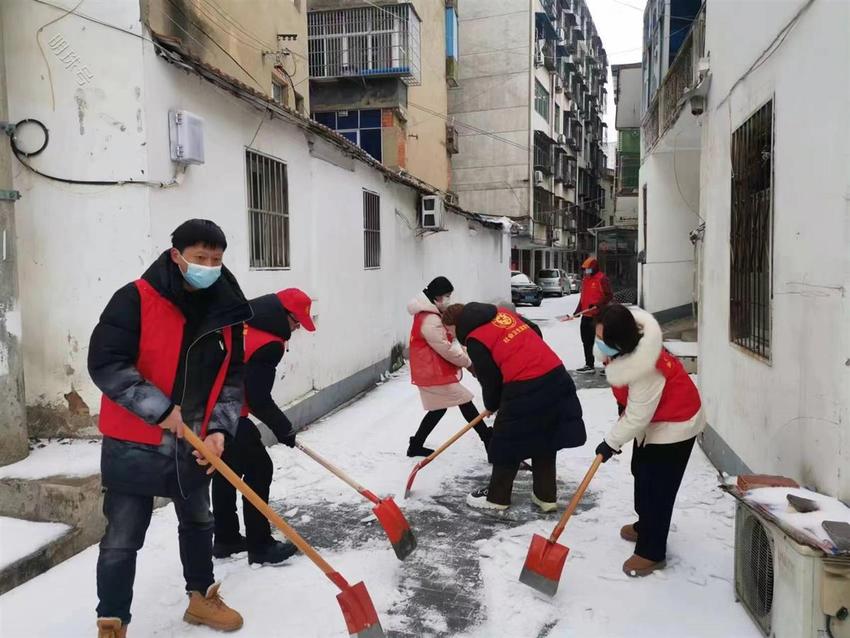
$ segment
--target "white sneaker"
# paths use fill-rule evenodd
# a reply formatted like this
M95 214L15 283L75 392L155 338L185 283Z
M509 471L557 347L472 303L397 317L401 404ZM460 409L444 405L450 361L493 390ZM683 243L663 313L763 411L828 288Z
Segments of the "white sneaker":
M475 491L467 495L466 501L467 505L473 508L480 509L502 511L507 510L510 506L492 503L487 500L488 491L486 487Z
M548 513L557 510L557 502L546 502L541 500L537 498L535 494L532 492L531 498L534 504L535 504L540 508L543 513Z

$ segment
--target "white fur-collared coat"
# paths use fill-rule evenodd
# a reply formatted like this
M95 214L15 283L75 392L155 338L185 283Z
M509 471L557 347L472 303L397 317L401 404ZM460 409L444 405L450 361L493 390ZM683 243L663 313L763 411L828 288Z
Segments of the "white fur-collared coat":
M628 386L629 394L625 412L605 438L608 445L617 450L633 438L640 444L670 444L687 440L699 434L706 427L702 408L690 420L681 422L651 422L659 404L665 385L665 377L655 368L663 345L662 331L656 319L650 313L635 307L630 309L634 316L642 336L634 352L611 359L606 368L606 379L612 387ZM596 358L603 358L597 349Z

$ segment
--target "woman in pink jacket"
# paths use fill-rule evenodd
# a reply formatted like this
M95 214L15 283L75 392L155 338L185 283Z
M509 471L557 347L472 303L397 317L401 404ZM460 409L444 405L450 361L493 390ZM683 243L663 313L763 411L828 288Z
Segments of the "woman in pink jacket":
M431 281L425 289L408 303L408 312L414 317L410 338L410 362L412 383L419 388L422 404L427 412L415 434L409 439L408 456L428 456L434 450L424 447L425 440L449 408L458 406L468 423L480 414L472 402L473 394L460 382L463 368L470 367L471 361L459 343L450 337L441 320L441 312L449 305L453 286L447 278L440 276ZM481 423L474 428L486 447L492 434L492 429Z

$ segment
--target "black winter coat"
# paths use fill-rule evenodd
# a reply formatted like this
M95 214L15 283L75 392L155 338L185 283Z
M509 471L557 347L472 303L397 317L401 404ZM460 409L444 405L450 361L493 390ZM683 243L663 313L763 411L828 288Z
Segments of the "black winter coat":
M251 317L251 309L233 275L224 267L220 279L208 289L191 292L185 290L182 274L166 250L142 276L157 292L175 305L185 317L180 359L171 396L167 396L142 376L136 367L141 331L141 302L137 287L132 282L118 290L109 302L91 336L88 359L89 374L96 385L107 397L152 425L162 423L176 404L180 405L184 422L199 433L209 395L224 357L222 330L232 330L233 350L227 375L207 428L208 433L223 432L227 438L235 435L244 396L244 359L242 323ZM173 497L207 485L206 471L195 463L189 443L176 440L170 432L165 432L161 444L156 446L104 437L101 459L102 482L105 488L136 494Z
M246 363L245 380L245 388L246 398L251 410L251 414L266 425L280 442L294 435L293 427L289 419L280 409L271 394L276 378L276 368L284 354L284 345L278 342L272 342L256 350ZM250 301L254 314L253 318L247 322L249 326L277 336L286 341L291 338L291 331L288 320L288 313L276 295L269 294Z
M566 448L579 447L586 442L586 433L575 385L563 365L537 378L503 384L502 374L487 348L469 335L474 329L493 320L498 312L497 306L473 302L466 305L457 322L457 338L466 346L478 379L482 386L485 408L491 411L497 411L492 439L488 449L490 462L494 464L516 464L520 461ZM532 322L522 318L541 337L541 330Z

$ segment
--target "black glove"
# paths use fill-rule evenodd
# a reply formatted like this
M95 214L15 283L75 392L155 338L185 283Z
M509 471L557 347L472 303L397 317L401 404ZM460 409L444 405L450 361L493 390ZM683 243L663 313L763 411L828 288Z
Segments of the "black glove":
M611 447L604 440L596 447L595 453L602 456L602 461L606 462L615 454L619 454L622 452L619 450L615 450Z
M291 429L289 435L279 440L279 442L291 448L294 448L296 443L296 433Z

